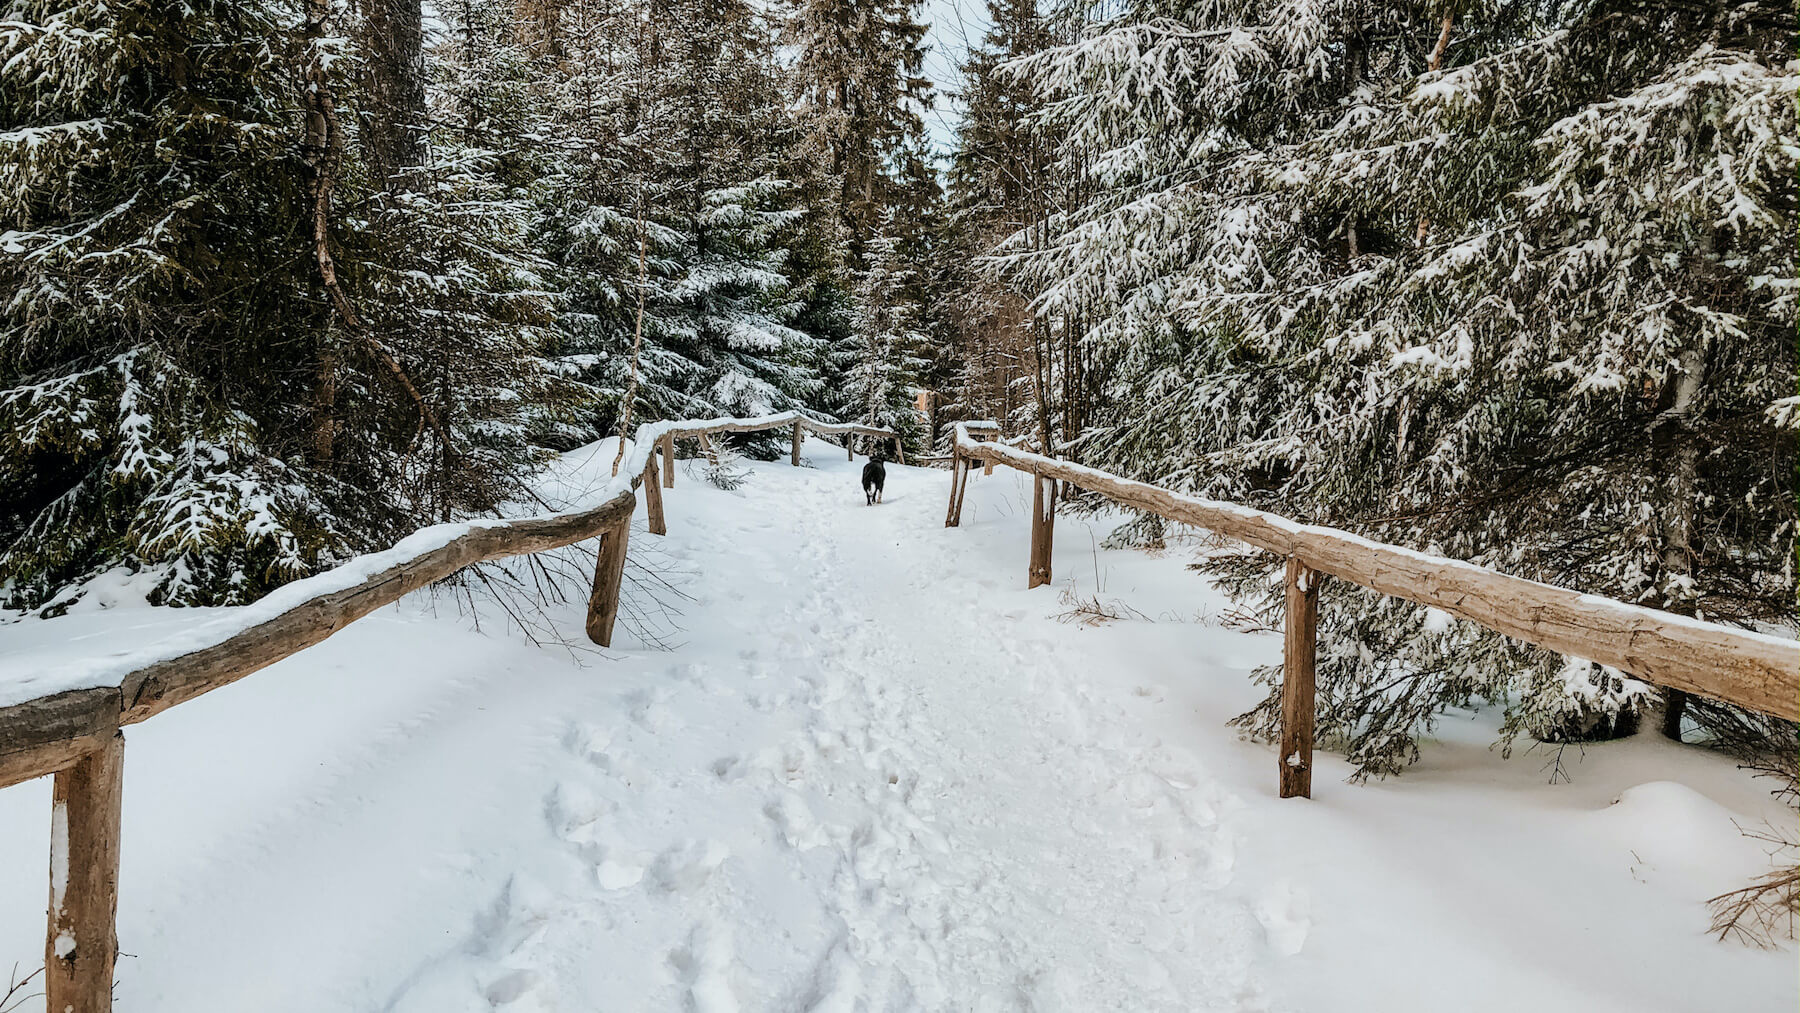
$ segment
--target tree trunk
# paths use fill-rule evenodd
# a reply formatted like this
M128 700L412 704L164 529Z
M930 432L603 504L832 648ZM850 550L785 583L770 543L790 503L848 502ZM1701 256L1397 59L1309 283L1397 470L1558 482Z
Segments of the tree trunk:
M424 152L423 126L426 119L422 50L422 0L364 0L365 93L368 101L363 116L362 144L372 177L391 193L403 189L414 180L407 170L422 163Z
M1684 349L1678 360L1678 376L1671 406L1658 421L1656 443L1670 447L1670 453L1658 455L1669 467L1665 499L1661 512L1663 523L1661 561L1665 587L1692 574L1693 559L1694 509L1697 492L1698 449L1689 430L1689 414L1700 389L1705 368L1704 356L1700 348ZM1681 722L1686 700L1680 691L1665 688L1665 707L1660 727L1661 734L1678 742L1681 738ZM1673 599L1664 606L1685 613L1693 611Z

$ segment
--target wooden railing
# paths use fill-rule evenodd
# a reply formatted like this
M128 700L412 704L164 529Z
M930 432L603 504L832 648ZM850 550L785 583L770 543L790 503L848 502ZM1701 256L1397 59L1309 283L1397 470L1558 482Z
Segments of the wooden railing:
M1281 797L1310 796L1313 746L1315 637L1319 580L1330 575L1388 595L1427 605L1530 644L1611 667L1648 682L1706 696L1790 720L1800 719L1800 643L1575 591L1372 540L1333 528L1301 524L1279 515L1235 504L1190 497L1094 469L976 438L976 433L998 433L994 423L965 423L955 428L950 496L946 526L958 526L971 463L1003 464L1035 476L1028 588L1049 583L1057 480L1171 521L1208 529L1287 558L1280 767Z
M0 706L0 787L54 773L45 987L48 1010L94 1013L111 1009L124 727L223 686L323 640L363 615L474 563L601 539L585 631L598 645L611 646L633 511L642 492L652 534L667 533L661 493L674 484L674 440L694 438L710 453L712 434L792 428L790 461L797 466L803 432L842 437L850 455L854 437L893 443L896 460L904 461L898 436L888 429L850 424L827 424L791 412L758 418L665 422L641 426L615 477L589 509L541 516L443 525L421 530L393 547L282 588L222 618L123 657L98 659L58 680L67 689ZM999 434L993 423L962 423L955 430L948 526L957 526L972 462L1007 465L1035 476L1029 587L1049 583L1057 480L1173 521L1208 528L1287 558L1281 773L1282 796L1311 795L1314 640L1318 579L1326 574L1424 604L1543 647L1599 662L1643 679L1791 719L1800 718L1800 644L1534 582L1232 504L1192 498L996 442L980 442L974 433Z
M900 439L891 429L859 425L822 423L793 411L764 417L661 422L640 426L614 480L599 493L600 504L583 510L524 518L440 525L418 531L388 550L358 557L333 570L292 583L225 617L123 657L100 659L59 679L65 690L0 706L0 788L53 773L50 900L45 963L46 1010L98 1013L111 1009L113 969L118 949L115 927L124 738L121 729L239 679L325 639L362 616L475 563L538 552L598 537L601 541L586 623L587 635L601 646L611 646L631 520L640 490L645 496L650 531L666 534L661 490L674 484L674 440L694 438L711 454L710 435L792 428L790 463L799 465L803 431L841 437L851 457L854 437L892 443L896 460L903 461Z

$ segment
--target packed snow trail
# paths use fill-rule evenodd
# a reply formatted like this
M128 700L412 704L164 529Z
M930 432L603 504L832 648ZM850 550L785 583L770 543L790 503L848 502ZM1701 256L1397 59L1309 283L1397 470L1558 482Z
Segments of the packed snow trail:
M1045 642L1011 635L978 605L1002 575L959 575L955 547L920 544L942 506L926 493L934 476L893 468L884 505L867 509L841 467L750 485L734 513L682 517L682 487L670 495L672 553L697 567L712 559L750 580L696 580L695 642L662 659L663 677L620 695L622 721L571 720L564 738L570 757L547 792L546 818L565 843L567 876L516 878L488 922L423 979L402 989L392 1009L445 1010L476 981L490 1001L579 1010L585 996L639 996L617 1008L721 1010L1054 1009L1246 1009L1261 1005L1256 969L1264 933L1247 904L1218 892L1231 881L1230 801L1191 763L1150 746L1083 695L1078 673ZM662 940L667 961L594 962L624 928Z
M1588 747L1569 785L1545 786L1538 759L1498 759L1491 715L1453 715L1419 767L1397 782L1349 787L1342 762L1322 753L1316 800L1277 800L1269 747L1237 741L1223 722L1258 696L1248 669L1279 658L1280 635L1223 628L1224 600L1171 558L1097 549L1108 523L1060 519L1056 587L1024 591L1030 485L1005 469L972 481L961 529L942 528L947 473L890 466L885 504L869 508L841 449L809 441L806 468L764 463L737 493L710 488L689 463L666 498L670 535L633 534L632 559L659 572L626 595L669 649L642 643L622 624L618 649L598 656L527 644L490 605L480 631L444 597L417 596L267 670L128 731L118 1008L193 1013L553 1011L1218 1010L1671 1010L1792 1008L1791 957L1704 939L1704 897L1742 883L1767 863L1733 823L1790 817L1728 761L1650 737ZM40 960L49 782L0 791L0 971ZM0 651L89 652L152 636L189 612L142 608L119 586L64 619L0 624ZM604 478L610 450L572 454L543 493L576 502ZM1095 628L1059 621L1068 582L1129 619ZM677 626L656 626L657 601L679 593ZM580 600L552 612L579 639Z

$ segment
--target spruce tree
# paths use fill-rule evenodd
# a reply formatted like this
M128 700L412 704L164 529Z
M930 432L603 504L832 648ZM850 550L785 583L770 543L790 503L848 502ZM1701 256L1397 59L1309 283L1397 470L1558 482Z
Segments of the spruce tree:
M8 606L67 605L83 581L111 568L148 569L158 597L172 601L242 601L310 566L349 537L337 517L341 491L306 474L302 427L282 405L306 404L311 374L291 350L312 348L329 312L311 287L311 254L304 240L307 171L298 142L302 102L295 86L292 10L274 3L46 3L12 3L0 23L0 287L8 293L0 318L0 589Z
M893 197L895 160L908 141L921 137L930 84L922 74L925 27L916 20L920 0L796 0L788 28L788 41L798 52L793 74L799 101L798 116L809 125L808 147L828 168L837 209L846 227L851 265L860 270L866 245L877 235Z
M922 431L916 405L919 373L927 363L919 354L927 340L918 327L916 298L907 292L916 279L905 263L899 240L884 235L868 244L868 265L857 291L859 310L852 335L833 349L834 364L844 379L843 393L837 409L841 417L867 425L892 428L907 443L916 443Z
M157 602L238 603L356 552L378 547L427 521L492 507L511 492L533 457L521 423L522 406L538 403L530 348L542 306L489 167L480 158L437 163L422 191L389 193L360 155L355 24L336 24L329 4L309 3L14 3L0 31L0 104L6 116L0 281L12 294L0 319L0 470L0 587L9 606L63 608L94 575L118 567L138 574Z
M1590 2L1553 9L1482 4L1449 18L1421 3L1279 11L1254 5L1139 4L1095 33L1019 64L1044 91L1043 125L1064 137L1063 156L1086 158L1102 188L1055 222L1044 249L1011 248L1051 309L1084 303L1094 310L1084 338L1117 368L1083 453L1094 463L1195 492L1238 500L1584 590L1743 625L1789 624L1792 598L1791 395L1793 146L1779 141L1789 130L1791 8ZM1415 738L1444 707L1482 697L1508 706L1508 731L1558 740L1625 731L1658 694L1619 674L1522 646L1416 606L1328 584L1323 609L1320 722L1364 773L1396 771L1417 753ZM1218 564L1236 589L1276 609L1267 559L1238 557ZM1278 713L1273 697L1244 723L1266 733Z
M619 415L642 319L635 418L753 415L802 406L818 395L818 341L795 324L808 304L788 251L806 232L797 187L785 178L795 134L785 110L772 26L749 5L688 2L669 4L571 4L564 8L564 56L553 94L556 131L569 148L542 205L542 232L565 298L556 359L591 391L594 409L588 434L606 433Z

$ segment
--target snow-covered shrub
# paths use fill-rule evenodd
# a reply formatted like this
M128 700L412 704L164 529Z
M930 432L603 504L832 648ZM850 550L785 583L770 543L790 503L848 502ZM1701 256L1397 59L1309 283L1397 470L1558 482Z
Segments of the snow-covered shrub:
M753 473L738 453L721 442L713 455L706 459L702 471L703 479L715 487L727 491L734 491L742 487Z

